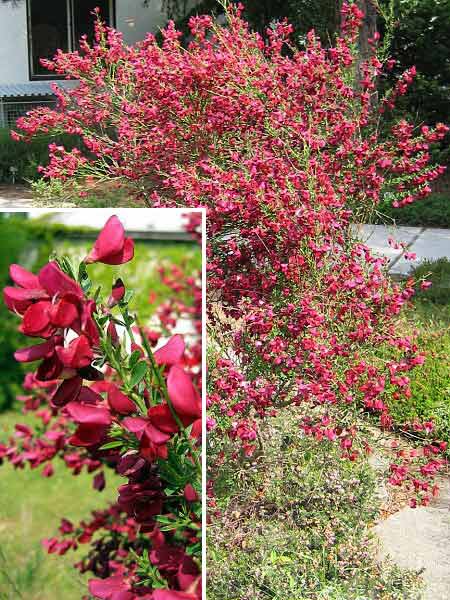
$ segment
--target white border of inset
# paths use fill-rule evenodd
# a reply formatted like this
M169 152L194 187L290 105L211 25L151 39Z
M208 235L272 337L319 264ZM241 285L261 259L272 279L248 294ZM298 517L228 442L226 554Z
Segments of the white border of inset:
M202 217L201 229L202 233L202 266L201 271L202 293L202 404L202 600L206 600L206 529L207 525L206 504L206 393L206 383L207 379L206 366L207 335L206 331L206 246L207 242L206 221L206 208L119 208L84 208L80 207L62 208L35 208L30 206L4 209L0 209L0 213L32 213L34 219L39 212L39 216L54 213L66 213L82 211L94 211L99 214L105 215L105 219L113 215L119 216L127 211L146 211L146 216L151 211L175 211L179 214L201 213Z

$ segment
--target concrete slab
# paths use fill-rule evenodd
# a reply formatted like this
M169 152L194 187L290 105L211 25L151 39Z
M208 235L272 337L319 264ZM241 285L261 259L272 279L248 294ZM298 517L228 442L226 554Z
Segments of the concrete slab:
M13 199L0 197L0 211L6 211L12 209L18 210L21 209L25 209L33 207L34 205L32 200L28 198L15 198Z
M390 227L379 225L360 225L357 229L358 234L362 242L366 243L378 256L386 256L392 263L401 257L403 252L402 248L395 248L389 244L389 239L392 238L397 242L401 242L408 245L412 243L417 236L421 233L422 229L415 227Z
M450 480L446 479L439 482L441 489L441 494L430 506L413 509L407 507L392 515L374 527L380 541L380 558L389 557L402 568L417 570L423 570L422 576L425 584L423 600L450 600Z
M399 259L393 267L392 272L405 275L413 268L425 260L433 260L444 257L450 258L450 230L442 229L426 229L415 239L408 250L416 254L417 258L413 260L407 261L403 257Z

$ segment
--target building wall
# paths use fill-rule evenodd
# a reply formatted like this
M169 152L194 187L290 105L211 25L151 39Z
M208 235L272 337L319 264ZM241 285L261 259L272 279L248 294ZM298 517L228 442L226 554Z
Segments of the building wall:
M23 1L16 3L0 3L0 83L23 83L29 81L28 68L28 58L26 18L26 3Z
M0 3L0 83L25 83L29 81L28 66L28 48L26 18L26 0L19 0L15 2ZM117 28L124 33L124 41L128 44L132 44L144 38L147 32L156 30L164 24L165 17L161 9L161 0L150 0L149 5L144 7L143 0L116 0L116 22Z

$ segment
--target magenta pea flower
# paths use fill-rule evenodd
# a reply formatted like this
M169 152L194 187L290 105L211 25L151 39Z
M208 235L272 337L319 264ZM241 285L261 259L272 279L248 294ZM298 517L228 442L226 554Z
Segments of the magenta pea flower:
M78 424L78 428L69 440L71 444L77 446L90 446L99 444L105 437L110 424L112 423L112 418L109 410L105 407L100 406L83 404L79 402L71 402L64 408L74 422Z
M163 365L172 366L177 364L180 362L185 350L185 344L183 338L179 333L170 338L170 340L163 346L154 352L154 356L155 362L159 365Z
M92 249L84 260L85 263L91 263L100 262L111 265L117 265L125 263L133 259L134 253L134 243L132 239L125 237L124 227L116 215L109 218L100 233Z
M194 386L190 377L181 367L175 365L170 368L167 380L167 386L169 397L173 405L175 410L180 417L187 419L188 422L192 423L197 419L201 419L201 399L197 391Z
M117 305L123 298L125 294L125 286L122 280L120 278L115 281L112 287L111 294L108 300L108 307L111 308Z
M129 586L124 581L122 576L114 576L103 579L96 579L90 580L88 585L90 594L96 598L103 600L111 600L114 598L120 598L120 600L131 600L136 596L127 590L129 590Z
M108 393L107 397L110 408L116 413L124 415L128 415L136 411L136 406L116 385L111 383L108 389Z

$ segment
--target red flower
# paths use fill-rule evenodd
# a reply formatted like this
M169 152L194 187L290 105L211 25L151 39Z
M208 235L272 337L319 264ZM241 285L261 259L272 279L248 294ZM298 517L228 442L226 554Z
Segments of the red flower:
M96 598L103 600L112 600L117 598L117 594L122 592L129 593L129 599L132 600L135 596L128 591L130 587L126 584L121 576L113 576L103 579L98 579L90 580L88 585L90 594L91 594ZM123 595L119 597L122 600L129 600Z
M60 346L56 348L57 355L64 367L75 369L86 367L90 364L93 358L93 352L88 339L85 335L80 335L80 336L71 341L68 346L64 348Z
M86 263L102 262L106 264L115 265L126 263L132 259L134 255L134 241L130 238L126 238L123 226L118 217L114 215L108 219L100 233L95 243L93 248L89 253L85 259Z
M130 482L119 487L118 504L126 513L134 518L140 523L153 522L155 516L161 513L163 506L163 495L160 481L157 477L146 476L144 481L140 482Z
M71 402L66 406L66 410L74 422L78 423L78 428L69 441L72 445L79 446L89 446L99 444L104 438L112 419L108 409L106 408L93 405L82 404L78 402Z
M185 499L189 502L196 502L200 499L196 491L193 486L189 483L185 485L184 494Z
M120 390L116 385L110 384L108 392L108 402L111 408L117 413L126 415L131 413L136 412L136 405L124 394Z
M84 295L82 290L78 283L71 278L61 270L56 262L50 262L41 269L38 275L39 282L46 291L50 297L58 296L60 297L66 294L70 294L81 300Z
M42 358L46 358L52 355L54 351L55 343L53 339L51 339L41 344L38 344L33 346L24 348L17 350L14 354L15 359L19 362L32 362L38 360Z
M154 352L154 357L157 364L171 366L178 364L183 356L185 349L185 345L182 335L176 334L162 347Z
M167 380L167 387L169 396L175 410L180 417L186 417L191 424L197 419L201 418L201 399L191 380L190 376L181 368L175 365L171 367Z
M77 376L68 379L63 381L51 399L51 403L55 406L61 407L69 403L74 401L78 398L82 385L83 381L81 377Z
M118 304L123 298L125 294L125 287L122 280L120 278L115 281L112 287L111 295L108 300L108 307L111 308Z
M150 462L154 462L158 457L163 458L167 458L167 448L166 444L172 435L162 431L153 425L148 418L136 417L127 417L122 422L123 426L129 431L135 434L140 441L140 454Z

